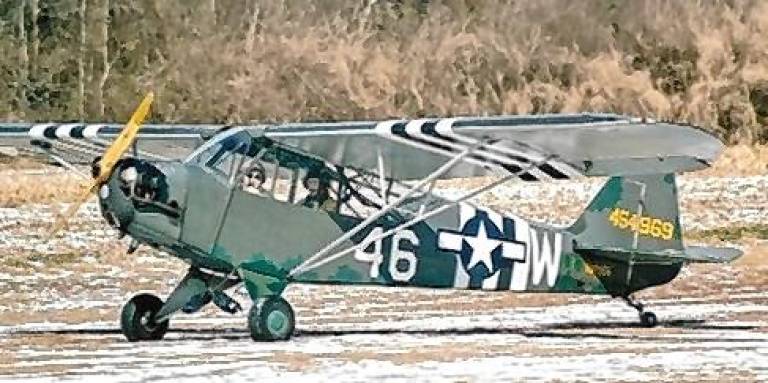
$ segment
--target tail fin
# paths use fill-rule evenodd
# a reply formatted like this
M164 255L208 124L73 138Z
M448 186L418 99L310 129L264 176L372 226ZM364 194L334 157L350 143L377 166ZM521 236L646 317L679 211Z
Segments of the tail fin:
M656 252L666 250L683 250L682 236L679 215L677 187L674 174L616 177L610 178L592 201L584 212L569 230L576 235L576 240L579 248L602 249L618 249L639 252Z
M584 212L569 230L575 235L574 249L583 254L596 255L625 262L631 260L637 262L663 264L689 262L729 262L741 256L740 250L697 247L687 248L682 243L682 231L679 218L678 193L674 174L647 175L610 178L592 201Z

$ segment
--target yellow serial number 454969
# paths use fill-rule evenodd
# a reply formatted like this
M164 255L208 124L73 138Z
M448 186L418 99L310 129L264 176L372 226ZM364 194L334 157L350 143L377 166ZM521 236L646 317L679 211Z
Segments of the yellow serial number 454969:
M642 235L665 240L671 240L674 234L674 226L672 222L653 217L640 215L621 208L614 208L610 213L608 218L612 225L623 230L627 230L638 233Z

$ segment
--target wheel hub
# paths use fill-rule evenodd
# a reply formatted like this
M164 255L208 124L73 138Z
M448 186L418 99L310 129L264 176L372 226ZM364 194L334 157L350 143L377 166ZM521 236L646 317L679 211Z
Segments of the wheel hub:
M279 333L284 332L287 322L287 318L284 313L278 311L274 311L268 314L267 320L267 324L269 328L272 332Z
M277 341L289 339L294 329L295 325L293 310L290 306L283 298L277 297L278 298L266 299L261 302L256 302L251 308L248 318L248 323L252 339L258 341Z
M151 331L155 329L154 321L152 319L152 313L148 311L147 310L140 318L140 324L146 329L151 332Z

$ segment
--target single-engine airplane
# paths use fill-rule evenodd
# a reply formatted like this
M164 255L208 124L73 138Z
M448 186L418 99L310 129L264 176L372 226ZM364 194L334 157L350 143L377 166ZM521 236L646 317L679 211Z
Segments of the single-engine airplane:
M125 156L136 140L162 139L162 128L149 125L149 133L139 132L153 99L148 95L123 130L110 125L60 124L14 124L16 132L25 131L39 147L52 151L58 144L84 147L117 136L102 156L94 162L92 187L55 223L55 232L91 193L96 193L105 222L133 240L129 253L141 243L169 253L189 263L189 271L165 301L152 294L137 294L124 305L120 320L122 331L130 342L162 339L174 314L196 312L211 302L231 314L243 309L226 291L243 283L253 303L247 318L251 338L262 341L289 340L295 328L295 312L281 294L290 283L398 286L520 292L603 294L621 298L638 311L642 326L656 326L657 316L631 297L634 292L671 281L685 264L693 262L729 262L742 254L737 250L683 246L675 174L707 167L723 149L720 141L693 127L606 114L564 114L517 116L440 118L359 122L226 126L182 160L148 158L135 150ZM511 180L531 182L586 177L607 177L606 183L571 227L557 228L474 204L473 198ZM441 180L474 177L486 183L448 198L434 191ZM171 126L166 130L183 135L185 129Z

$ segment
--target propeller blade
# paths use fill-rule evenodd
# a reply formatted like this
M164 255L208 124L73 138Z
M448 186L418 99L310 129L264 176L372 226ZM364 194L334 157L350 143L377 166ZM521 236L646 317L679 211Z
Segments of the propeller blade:
M87 189L84 189L84 193L78 196L75 202L67 208L65 212L57 215L53 226L48 236L49 241L58 231L67 226L69 220L88 199L108 179L112 172L114 167L123 154L128 150L135 140L139 130L148 115L154 96L150 91L144 98L132 115L129 121L114 141L106 150L99 163L99 173Z
M115 139L111 146L106 150L100 161L100 172L97 178L98 183L103 183L110 175L116 163L129 148L133 143L143 122L144 122L149 112L154 96L152 92L149 92L142 101L133 114L131 118L121 132Z

